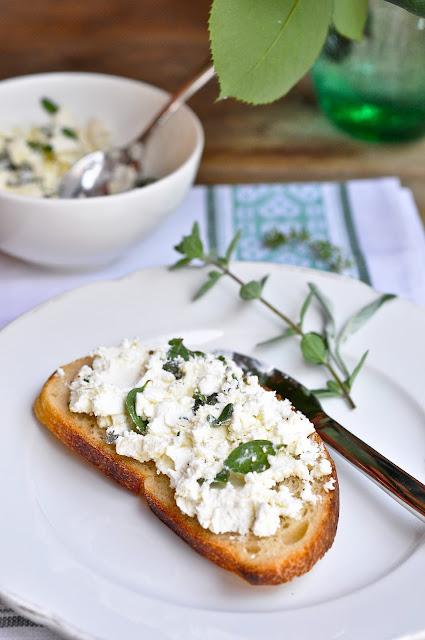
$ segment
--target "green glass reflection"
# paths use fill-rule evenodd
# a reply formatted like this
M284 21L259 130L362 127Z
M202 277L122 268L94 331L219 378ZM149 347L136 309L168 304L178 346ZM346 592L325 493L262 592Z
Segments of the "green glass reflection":
M370 14L364 38L360 43L351 42L334 33L330 34L327 44L313 70L313 78L320 107L334 124L356 137L371 141L402 141L416 138L425 134L425 21L381 0L374 0L370 6Z

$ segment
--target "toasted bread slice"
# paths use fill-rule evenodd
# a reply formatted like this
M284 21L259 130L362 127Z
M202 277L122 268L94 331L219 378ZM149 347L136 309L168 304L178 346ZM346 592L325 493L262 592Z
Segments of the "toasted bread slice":
M166 524L199 553L225 569L234 572L252 584L261 585L280 584L309 571L331 546L335 537L339 508L339 498L337 478L333 461L326 452L332 464L335 489L328 492L321 490L321 500L314 505L309 505L301 520L282 519L282 524L277 533L270 537L260 538L251 533L246 535L234 534L215 534L201 527L196 518L188 517L177 507L168 477L157 473L154 462L143 463L117 454L113 445L106 444L104 430L98 426L95 418L86 414L72 413L69 409L69 383L84 364L92 365L92 358L83 358L63 367L64 375L53 374L45 384L34 405L35 414L40 421L65 444L94 465L101 471L131 491L145 497L152 511ZM319 439L318 434L312 436Z

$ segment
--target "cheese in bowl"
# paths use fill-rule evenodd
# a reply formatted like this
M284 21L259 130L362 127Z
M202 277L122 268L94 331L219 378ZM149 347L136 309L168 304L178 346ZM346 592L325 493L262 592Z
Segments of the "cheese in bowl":
M45 97L40 99L40 106L44 113L44 121L39 124L16 126L0 131L0 189L20 195L49 198L57 197L60 182L65 173L82 157L94 151L111 149L112 136L102 121L96 118L89 119L80 127L74 115L51 99ZM134 166L118 165L107 185L107 195L119 193L150 183L152 179L143 178L138 171L142 150L141 145L133 144L129 151L134 159Z
M118 454L145 463L153 460L157 473L168 477L178 509L186 515L196 518L201 527L215 533L252 534L260 538L272 536L278 531L283 519L298 520L304 517L309 508L318 504L326 493L335 490L332 465L321 441L314 437L314 427L306 417L292 407L290 402L263 388L256 376L247 374L230 359L223 356L190 350L177 338L159 347L145 347L137 340L126 340L118 347L103 347L94 352L91 364L83 366L70 383L69 411L94 416L108 443L114 446Z

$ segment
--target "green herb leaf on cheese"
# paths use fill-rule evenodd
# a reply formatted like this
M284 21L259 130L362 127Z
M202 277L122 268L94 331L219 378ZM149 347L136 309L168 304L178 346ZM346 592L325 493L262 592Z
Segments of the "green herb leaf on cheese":
M48 154L52 153L53 152L53 148L50 144L37 141L28 140L27 145L33 150L41 153Z
M168 341L169 349L167 353L167 362L163 365L163 369L173 374L177 379L181 379L183 375L182 371L181 371L179 359L187 361L192 357L199 356L206 356L202 351L190 351L183 343L183 338L175 338Z
M184 346L182 338L175 338L170 340L169 340L168 344L170 348L167 353L167 357L169 360L173 360L179 357L188 362L191 352Z
M194 392L193 398L195 402L193 410L195 414L200 406L207 405L214 405L217 401L218 394L214 393L208 396L202 394L199 390Z
M143 393L143 392L150 381L149 379L142 387L138 388L133 388L127 395L125 403L126 410L133 423L133 430L142 435L146 434L148 426L148 420L143 418L136 413L136 397L138 393Z
M183 338L173 338L168 343L170 347L167 353L167 358L170 360L174 360L179 357L186 361L195 356L205 356L204 352L198 351L192 351L187 348L183 343Z
M40 103L43 108L46 112L50 114L54 114L58 112L59 111L59 107L54 101L49 98L45 97L41 98Z
M313 389L312 388L311 393L318 398L331 398L340 397L341 395L339 392L337 393L326 388L327 389L324 388L320 389Z
M180 364L177 360L169 360L163 365L163 369L168 372L173 374L176 379L178 380L182 378L183 376L183 372L181 371Z
M254 440L241 444L232 451L224 462L223 468L215 477L214 482L221 483L226 483L230 476L230 472L245 474L251 472L255 472L260 473L271 467L268 458L271 455L276 455L276 449L270 441L266 440Z
M233 403L228 403L223 409L219 416L210 423L212 427L217 427L227 425L230 423L233 415Z
M78 139L78 135L76 131L72 128L68 127L63 127L61 131L64 136L73 139Z

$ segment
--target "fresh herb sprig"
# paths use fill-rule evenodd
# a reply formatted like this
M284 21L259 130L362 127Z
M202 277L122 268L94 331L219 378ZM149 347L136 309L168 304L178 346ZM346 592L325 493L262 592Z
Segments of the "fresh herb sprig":
M314 390L315 394L320 397L343 397L353 410L356 406L351 395L352 386L367 356L367 352L363 354L354 369L350 372L341 355L341 347L348 337L363 326L382 305L394 297L390 294L384 294L354 314L343 327L341 331L337 331L331 303L315 284L309 282L309 291L302 305L298 320L293 320L265 298L263 292L268 275L261 279L244 282L230 269L230 261L240 238L240 231L235 235L226 251L224 256L218 256L207 252L200 237L199 225L195 222L189 235L184 237L175 249L182 256L170 269L182 268L189 265L194 261L202 266L214 268L208 274L207 280L196 292L193 299L196 300L207 293L225 274L238 284L240 297L244 300L258 300L287 325L285 331L267 342L275 342L290 336L299 336L302 356L306 362L324 367L332 378L326 382L326 387ZM313 300L319 305L323 316L323 329L321 333L304 330L304 320Z
M313 257L320 261L324 266L333 272L340 273L352 266L352 261L345 257L341 249L337 246L326 240L314 240L306 228L298 229L292 228L287 232L283 232L277 228L273 228L264 235L262 240L264 247L275 250L284 246L297 244L305 246Z
M181 360L188 361L191 357L198 356L204 356L205 354L200 351L190 351L183 343L183 338L174 338L168 341L169 348L170 347L167 353L167 360L163 366L164 370L173 374L177 379L181 379L183 375L180 366Z
M27 140L27 144L32 150L48 155L53 153L53 148L51 144L39 142L40 141Z

